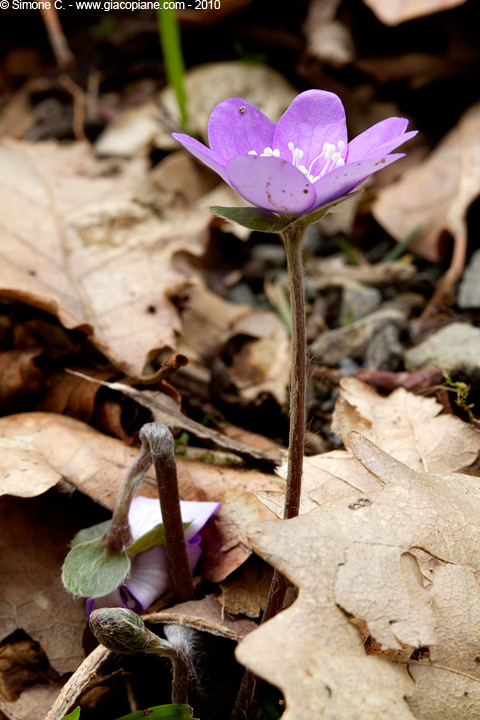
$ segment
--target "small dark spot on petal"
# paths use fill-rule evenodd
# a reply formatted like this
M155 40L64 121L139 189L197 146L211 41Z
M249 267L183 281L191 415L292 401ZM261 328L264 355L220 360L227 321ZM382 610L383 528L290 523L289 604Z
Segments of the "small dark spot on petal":
M304 194L308 194L308 188L306 189L304 189L303 192Z
M246 109L245 106L241 106L239 107L239 111L241 114L245 113Z
M37 274L38 273L34 270L29 270L28 273L30 276L35 277Z
M157 309L154 305L150 305L146 307L146 312L150 314L156 314L157 310Z
M282 191L282 193L285 193L286 192L283 188Z

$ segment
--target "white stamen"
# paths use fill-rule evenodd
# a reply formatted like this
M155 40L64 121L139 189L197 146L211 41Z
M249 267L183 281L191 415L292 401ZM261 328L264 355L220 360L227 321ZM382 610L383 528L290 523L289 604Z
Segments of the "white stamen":
M292 161L293 166L298 168L308 179L313 184L333 169L341 167L345 165L345 161L342 155L346 147L346 144L343 140L339 140L336 145L328 142L324 143L322 151L318 156L313 159L307 171L306 165L298 165L299 161L304 157L304 152L302 149L295 147L294 142L290 141L286 144L292 155ZM277 148L266 147L260 155L260 157L280 157L280 150ZM322 168L318 175L313 175L313 169L315 165L321 158L324 158L324 163ZM249 150L248 155L257 155L256 150Z

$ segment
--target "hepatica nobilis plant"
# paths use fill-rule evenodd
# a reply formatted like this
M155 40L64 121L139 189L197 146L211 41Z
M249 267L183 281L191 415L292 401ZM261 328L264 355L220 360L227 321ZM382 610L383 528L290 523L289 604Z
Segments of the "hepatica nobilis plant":
M337 94L320 90L309 90L298 95L276 124L250 103L240 98L228 98L215 107L210 117L208 127L209 148L186 134L173 135L188 151L216 172L241 196L255 207L211 208L217 215L237 222L251 229L279 234L285 245L289 278L292 321L292 357L290 399L290 429L285 518L296 516L299 510L305 429L306 348L303 274L301 258L302 238L308 225L318 220L331 208L344 200L369 176L400 158L403 154L390 154L393 150L415 135L415 131L406 132L407 119L392 117L379 122L349 142L344 107ZM275 583L280 581L278 576L274 581L265 613L266 617L277 612L270 602L275 597L280 606L284 598Z
M140 432L142 446L139 455L126 474L118 495L112 519L77 533L63 567L62 579L66 589L76 596L87 597L87 614L98 607L124 607L142 613L172 585L177 601L184 601L193 598L192 572L201 554L199 531L220 506L217 502L180 502L179 497L172 435L166 426L156 423L150 423L143 426ZM140 496L134 498L138 485L153 462L156 471L159 499L152 499Z

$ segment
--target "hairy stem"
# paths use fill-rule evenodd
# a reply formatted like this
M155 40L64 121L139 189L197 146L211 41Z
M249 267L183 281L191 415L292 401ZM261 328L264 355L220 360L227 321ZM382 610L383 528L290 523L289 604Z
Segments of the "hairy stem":
M288 463L284 512L284 520L298 516L300 505L306 423L306 339L305 306L302 254L302 244L304 228L294 228L290 227L281 234L285 246L289 281L292 332L291 343L290 410ZM261 680L252 672L247 670L244 675L230 720L244 720L249 718L252 706L255 701ZM282 610L288 581L275 569L270 587L265 609L261 623L266 622Z
M140 439L148 441L156 475L161 511L165 534L165 548L175 596L178 602L183 602L193 599L194 595L193 582L188 557L184 530L181 513L173 438L168 427L159 423L148 423L141 428Z
M119 491L116 502L111 523L109 529L103 539L104 544L113 551L122 551L132 543L132 539L128 516L130 506L131 502L140 482L150 467L152 462L149 443L142 439L142 445L139 454L127 472Z

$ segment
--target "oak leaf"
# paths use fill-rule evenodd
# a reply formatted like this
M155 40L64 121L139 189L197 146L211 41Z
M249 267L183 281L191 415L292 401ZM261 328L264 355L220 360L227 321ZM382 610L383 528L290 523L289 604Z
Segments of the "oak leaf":
M247 637L238 647L237 656L242 663L284 691L287 703L286 720L297 720L314 716L350 720L380 720L386 712L393 718L468 720L480 718L480 669L477 650L480 639L479 585L480 559L479 543L480 485L477 478L462 474L440 475L411 469L354 431L348 438L356 459L378 485L362 497L357 491L334 499L293 520L253 524L249 536L254 550L299 587L299 598L291 607ZM379 655L366 655L359 633L347 619L347 614L365 623L373 639L385 649L428 647L429 657L422 660L409 659L408 668Z

